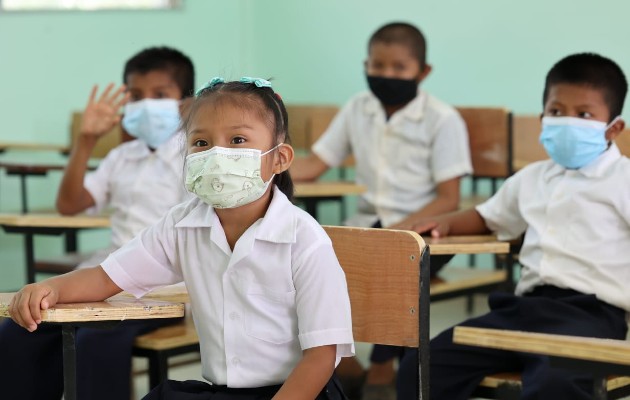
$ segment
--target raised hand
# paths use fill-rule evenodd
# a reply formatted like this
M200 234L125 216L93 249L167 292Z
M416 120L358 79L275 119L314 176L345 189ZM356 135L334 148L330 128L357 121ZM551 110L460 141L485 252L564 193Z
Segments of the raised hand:
M120 108L129 100L129 94L126 90L125 85L122 85L112 92L114 88L114 84L110 83L97 100L98 84L93 87L87 104L82 116L80 131L80 135L98 139L119 123L121 119L119 112Z

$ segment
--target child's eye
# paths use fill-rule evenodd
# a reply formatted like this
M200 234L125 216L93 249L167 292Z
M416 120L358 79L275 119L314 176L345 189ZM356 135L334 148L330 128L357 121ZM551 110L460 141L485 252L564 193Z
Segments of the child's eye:
M204 147L208 146L208 142L202 139L198 139L194 141L193 144L194 147Z
M581 118L588 119L592 118L592 114L589 112L579 112L578 115Z
M233 144L240 144L245 143L245 139L242 137L234 137L231 141L230 143Z
M167 98L168 97L166 93L162 92L158 92L157 94L156 92L156 98L159 99Z
M558 109L549 109L547 112L548 115L553 116L561 116L562 114L560 110Z

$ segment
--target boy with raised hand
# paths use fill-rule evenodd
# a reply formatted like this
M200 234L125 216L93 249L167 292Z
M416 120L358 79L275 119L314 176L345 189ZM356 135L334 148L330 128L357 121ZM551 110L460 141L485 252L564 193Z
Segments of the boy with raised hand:
M124 84L115 90L112 83L99 96L97 87L93 87L83 116L80 134L76 141L58 193L57 208L60 213L71 215L84 211L97 212L107 207L111 210L111 243L109 247L96 253L80 266L99 265L110 253L130 240L143 229L158 221L169 209L188 198L183 185L183 135L179 132L180 118L180 106L185 98L192 95L194 88L194 68L189 58L177 50L165 47L153 47L141 51L127 61L123 75ZM63 393L63 370L61 329L59 325L43 324L32 334L9 319L0 325L0 344L3 349L0 376L3 398L28 400L59 399ZM131 398L131 354L134 337L175 321L171 320L123 321L112 329L78 328L77 333L77 394L79 399L103 400ZM138 139L123 143L109 152L95 172L87 173L87 163L92 150L99 138L121 122L119 111L125 104L122 125L126 133Z
M467 326L625 340L627 331L626 314L630 309L628 290L630 271L627 252L630 247L630 160L621 155L613 140L625 129L621 114L627 90L627 81L620 67L611 60L592 53L581 53L565 57L553 66L547 75L543 97L542 131L540 140L551 159L529 165L507 180L493 197L476 208L426 219L413 227L416 232L430 232L432 236L496 233L503 241L525 235L519 258L523 270L514 294L496 293L489 296L490 313L461 323ZM550 367L549 357L453 344L451 327L431 341L431 400L467 399L485 376L493 373L513 371L521 372L523 384L522 399L590 399L592 394L592 376ZM399 374L399 399L417 399L416 357L410 353L402 362Z

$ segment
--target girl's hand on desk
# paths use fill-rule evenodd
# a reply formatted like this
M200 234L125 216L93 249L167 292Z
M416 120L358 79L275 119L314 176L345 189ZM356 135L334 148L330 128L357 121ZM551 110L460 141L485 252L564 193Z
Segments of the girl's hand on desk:
M98 84L93 87L87 104L82 116L80 131L82 136L97 139L107 133L119 123L121 119L119 112L120 108L129 100L129 94L126 90L125 85L122 85L113 92L114 84L110 83L97 100Z
M41 323L41 309L45 310L56 305L58 298L58 293L53 287L45 284L37 283L27 285L23 288L13 297L9 306L9 312L14 321L29 331L32 332L36 330L39 323Z

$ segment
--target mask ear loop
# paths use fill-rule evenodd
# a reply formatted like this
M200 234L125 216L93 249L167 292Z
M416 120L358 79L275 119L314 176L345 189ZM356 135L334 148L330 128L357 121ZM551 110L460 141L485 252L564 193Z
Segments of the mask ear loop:
M621 115L619 115L616 117L607 125L606 126L605 130L608 131L614 124L622 119Z

